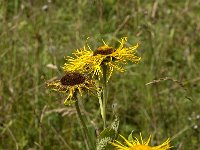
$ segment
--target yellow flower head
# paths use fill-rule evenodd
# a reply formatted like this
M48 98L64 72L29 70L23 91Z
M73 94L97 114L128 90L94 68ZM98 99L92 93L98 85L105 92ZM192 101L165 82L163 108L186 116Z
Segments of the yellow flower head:
M68 63L65 63L63 69L66 71L78 71L76 70L86 73L92 73L93 76L96 75L100 78L102 74L102 65L104 65L107 67L108 79L112 74L113 70L115 69L122 72L124 71L124 69L121 65L121 64L125 64L129 61L136 63L138 63L139 62L141 58L137 56L136 55L136 50L138 46L138 43L134 46L130 47L125 47L125 42L126 44L127 38L125 37L120 39L122 40L118 42L121 44L118 48L116 48L109 46L103 41L104 45L99 47L95 50L91 50L90 46L88 45L87 44L88 49L87 50L85 46L81 49L76 50L73 54L76 58L70 57L68 57Z
M65 105L69 105L75 102L77 100L74 97L77 91L82 96L83 91L91 91L95 90L95 86L94 82L82 74L78 72L66 72L66 73L60 80L56 80L49 83L47 83L47 86L52 89L59 92L66 93L68 94L68 96L65 100L64 103Z
M162 144L161 145L152 147L153 146L149 146L149 141L150 143L151 136L149 137L147 141L144 141L141 134L140 135L140 140L142 141L137 140L139 139L135 137L135 139L131 141L129 141L126 139L121 135L120 135L125 142L125 145L124 145L118 141L115 140L115 142L111 144L114 146L115 146L116 150L167 150L171 148L170 145L170 140L168 139Z

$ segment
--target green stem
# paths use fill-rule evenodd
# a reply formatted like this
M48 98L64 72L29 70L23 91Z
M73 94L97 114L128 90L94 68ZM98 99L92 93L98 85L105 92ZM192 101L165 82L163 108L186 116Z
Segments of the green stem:
M93 143L92 139L90 135L87 127L85 123L81 114L80 107L79 109L78 98L75 103L76 110L79 118L82 125L85 136L88 140L87 141L89 145L90 143L91 148L94 149L95 149Z
M103 73L103 113L102 111L103 117L102 115L104 124L104 130L106 127L106 114L107 100L107 66L106 65L102 65Z
M100 89L99 82L96 82L97 90L97 96L99 100L100 109L102 118L103 118L103 107L102 94L102 90Z

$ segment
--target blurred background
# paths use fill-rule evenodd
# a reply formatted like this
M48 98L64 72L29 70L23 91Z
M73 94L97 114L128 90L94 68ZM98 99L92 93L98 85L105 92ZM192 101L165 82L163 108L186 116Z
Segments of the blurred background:
M53 78L62 76L63 72L61 68L65 61L64 56L71 55L72 51L84 46L86 39L90 37L88 42L93 49L102 44L102 38L110 45L119 46L117 40L124 36L128 37L128 46L139 43L138 53L142 58L141 62L137 65L129 63L126 67L127 71L123 73L115 72L109 83L108 118L112 120L114 111L118 114L120 121L119 132L127 138L132 130L137 134L141 132L146 139L151 133L152 137L151 145L155 145L161 143L170 136L174 150L200 150L200 69L200 0L153 0L147 1L141 0L30 0L0 0L0 7L0 150L25 149L34 150L38 149L51 150L81 150L86 149L82 133L74 106L68 107L63 105L64 96L46 89L45 83ZM91 97L86 95L81 105L81 109L86 116L91 131L98 134L102 129L101 119L97 97ZM151 84L147 83L157 80Z

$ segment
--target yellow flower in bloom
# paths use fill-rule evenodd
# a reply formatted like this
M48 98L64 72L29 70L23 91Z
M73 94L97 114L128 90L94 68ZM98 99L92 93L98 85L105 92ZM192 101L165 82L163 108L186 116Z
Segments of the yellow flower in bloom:
M170 145L170 140L168 139L162 144L161 145L152 147L153 146L149 146L149 141L150 143L151 136L149 137L147 141L144 141L141 134L140 135L140 140L142 141L137 140L139 139L135 137L135 139L131 141L129 141L126 139L121 135L120 135L125 142L125 145L124 145L118 141L115 140L115 142L111 144L114 146L115 146L116 150L167 150L171 148Z
M64 104L69 105L75 102L76 100L74 97L77 91L82 96L83 91L91 91L95 90L95 86L94 82L82 74L77 72L66 72L66 73L60 80L56 80L49 83L47 83L47 86L52 89L59 92L66 93L68 94L68 97L65 99Z
M96 50L92 51L89 45L87 45L88 49L87 50L85 46L81 49L77 50L72 54L76 57L75 58L71 57L68 57L68 63L65 63L63 69L66 71L80 71L86 73L92 73L94 77L94 75L97 75L100 79L100 75L102 75L102 65L106 65L108 70L107 73L109 77L111 76L114 69L115 69L122 72L124 71L124 68L120 65L122 64L126 64L128 60L129 61L136 63L138 63L139 62L141 58L136 55L136 50L138 46L138 43L134 46L129 47L125 47L125 44L127 40L126 36L125 38L121 38L120 45L117 49L113 47L108 46L103 40L104 45L99 47Z

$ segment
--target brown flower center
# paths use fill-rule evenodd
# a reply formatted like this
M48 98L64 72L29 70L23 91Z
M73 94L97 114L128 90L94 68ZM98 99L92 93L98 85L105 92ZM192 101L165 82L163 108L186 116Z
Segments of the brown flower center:
M114 48L113 47L105 46L100 46L102 47L98 47L93 53L93 56L96 56L97 54L106 55L112 54L114 52Z
M68 71L65 75L65 76L62 77L60 81L62 85L72 86L84 83L86 79L83 75L77 72L69 73Z

